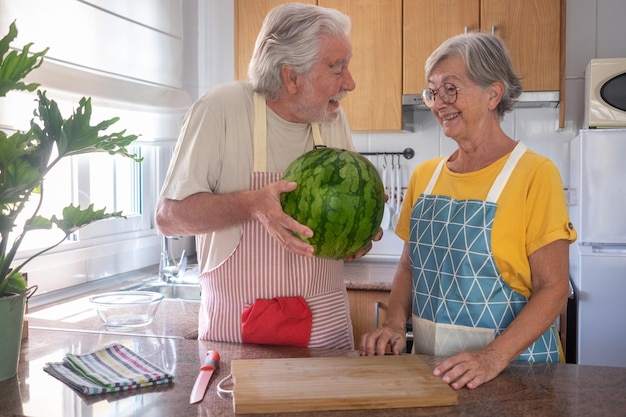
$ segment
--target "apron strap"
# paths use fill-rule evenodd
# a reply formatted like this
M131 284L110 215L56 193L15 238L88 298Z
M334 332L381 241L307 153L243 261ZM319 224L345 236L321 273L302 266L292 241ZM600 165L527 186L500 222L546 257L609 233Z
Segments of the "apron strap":
M267 172L267 118L265 97L254 91L253 101L254 109L253 144L253 157L254 161L253 168L253 172ZM324 146L318 123L311 123L311 127L315 146Z
M518 143L510 155L507 161L495 180L486 198L486 201L496 203L502 191L509 179L514 169L522 155L524 154L527 149L526 145L519 141Z
M438 165L437 165L425 190L424 189L424 194L428 195L431 194L434 187L439 177L442 170L443 166L446 161L447 158L442 158Z
M518 142L501 171L496 178L486 198L486 201L495 203L498 199L509 178L522 155L524 154L527 149L526 145L521 142ZM425 190L424 189L424 194L431 194L434 187L439 177L447 158L443 158L437 165Z
M324 146L324 144L321 135L319 125L318 123L311 123L312 132L315 146L318 147Z
M267 144L266 133L267 129L266 122L266 105L264 96L256 92L255 91L253 100L254 108L254 120L253 143L253 160L254 158L253 172L265 172L267 164Z

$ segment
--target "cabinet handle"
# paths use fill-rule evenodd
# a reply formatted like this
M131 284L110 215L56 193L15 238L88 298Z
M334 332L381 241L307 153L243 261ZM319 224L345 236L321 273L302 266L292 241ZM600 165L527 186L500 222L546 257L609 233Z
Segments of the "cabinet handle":
M376 302L375 303L374 316L374 320L375 328L378 328L379 326L379 310L382 302L378 301Z
M466 25L464 28L464 34L467 35L469 29Z
M496 27L495 25L491 25L491 34L494 35L495 35Z

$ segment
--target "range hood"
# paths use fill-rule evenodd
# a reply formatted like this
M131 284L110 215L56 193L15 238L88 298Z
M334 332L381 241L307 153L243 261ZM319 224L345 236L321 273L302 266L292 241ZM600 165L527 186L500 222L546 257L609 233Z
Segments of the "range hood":
M525 92L521 94L516 106L518 108L523 108L540 107L557 108L560 100L560 95L559 91L534 91L532 92ZM429 110L425 105L420 94L407 94L402 96L402 101L403 111L416 110Z
M416 111L425 110L430 110L423 102L421 95L416 94L402 95L402 130L410 132L415 132L415 128L417 121L420 117ZM538 92L526 92L522 93L516 105L516 108L555 108L559 106L560 95L559 91L540 91Z

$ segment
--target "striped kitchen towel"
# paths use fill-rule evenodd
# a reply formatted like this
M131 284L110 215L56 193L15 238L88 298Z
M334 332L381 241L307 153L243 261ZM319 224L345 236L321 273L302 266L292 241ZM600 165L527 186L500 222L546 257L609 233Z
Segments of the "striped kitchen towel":
M80 355L66 354L62 362L47 363L44 367L45 371L83 394L90 395L128 390L143 387L173 382L174 376L168 373L137 355L135 352L120 344L112 344L87 354Z

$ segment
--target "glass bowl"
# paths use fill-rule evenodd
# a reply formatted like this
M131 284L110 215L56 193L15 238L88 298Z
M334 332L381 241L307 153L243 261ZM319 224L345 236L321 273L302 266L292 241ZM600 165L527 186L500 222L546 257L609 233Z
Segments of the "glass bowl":
M164 295L155 292L143 291L120 291L100 294L92 296L88 299L95 307L102 322L105 327L114 329L135 328L146 326L152 322Z

